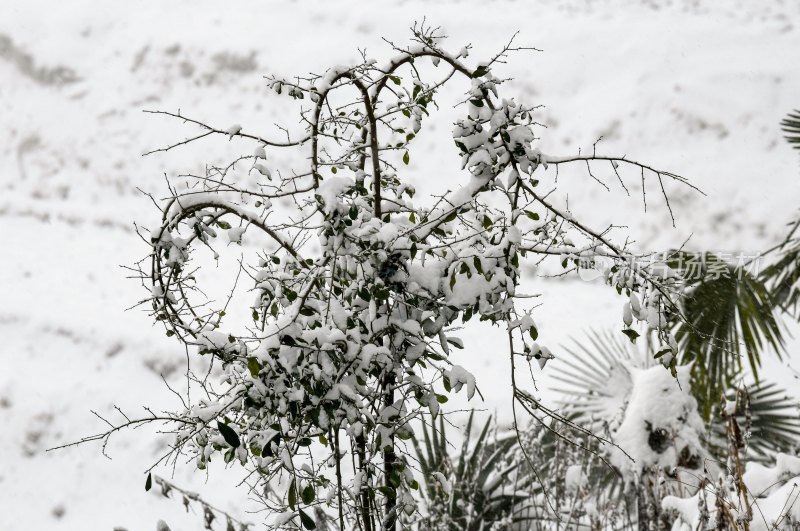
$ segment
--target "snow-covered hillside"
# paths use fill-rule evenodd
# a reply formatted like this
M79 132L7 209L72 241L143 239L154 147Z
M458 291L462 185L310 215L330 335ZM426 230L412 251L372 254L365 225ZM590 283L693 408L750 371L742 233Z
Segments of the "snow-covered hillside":
M645 210L634 178L629 199L620 187L608 192L581 172L564 175L570 207L597 225L625 225L641 249L662 249L686 243L689 248L753 254L774 244L797 209L800 186L799 158L782 140L777 124L789 109L800 108L800 4L794 0L703 2L696 0L500 1L298 2L132 2L1 0L0 5L0 295L0 530L152 529L162 517L177 531L200 528L200 515L184 515L182 504L145 493L142 471L161 456L165 440L143 430L125 431L111 441L104 458L97 443L48 453L44 450L102 430L104 424L90 412L112 416L115 405L130 413L174 407L176 400L163 381L180 386L185 353L138 309L128 311L144 294L125 268L148 252L133 224L149 227L157 222L158 211L139 190L165 196L165 176L196 170L245 146L213 140L142 158L143 153L192 135L190 127L141 110L179 110L225 128L235 121L253 132L276 133L273 123L296 125L296 114L267 89L262 75L274 73L291 76L359 59L359 47L378 58L392 54L382 37L403 44L415 19L443 26L456 49L471 41L475 59L495 53L517 30L519 43L543 50L513 55L499 74L514 78L508 89L530 104L543 104L543 151L567 154L588 149L602 135L598 150L632 157L686 176L708 195L670 188L677 228L669 230L669 214L654 187ZM536 317L540 334L552 348L589 327L617 326L621 305L610 290L594 283L555 281L530 287L544 293ZM422 191L442 190L459 178L457 152L448 150L451 115L443 95L441 115L420 141L409 168L415 185ZM507 411L507 361L493 346L497 332L486 327L463 337L468 346L460 363L479 376L478 385L487 389L487 410ZM212 471L207 483L178 466L174 482L200 491L209 501L255 522L260 515L245 515L247 492L233 489L240 473ZM780 383L792 386L792 373L773 362L766 371Z

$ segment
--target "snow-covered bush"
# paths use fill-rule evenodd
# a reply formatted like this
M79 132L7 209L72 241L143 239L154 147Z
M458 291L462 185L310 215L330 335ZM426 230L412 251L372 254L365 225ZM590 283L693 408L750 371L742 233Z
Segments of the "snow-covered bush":
M404 441L414 435L413 424L440 416L449 393L463 392L471 400L482 382L459 364L454 350L466 347L453 330L474 320L486 321L507 331L510 362L543 368L552 353L539 343L529 295L518 292L523 262L549 260L579 270L593 256L613 264L602 272L607 283L627 299L624 325L629 336L634 319L652 325L662 355L676 347L665 328L677 280L669 268L614 242L608 229L594 229L556 200L558 167L575 163L586 169L587 181L609 177L622 183L629 168L634 179L685 182L681 177L625 158L588 154L562 156L543 153L538 147L536 108L500 94L505 80L495 76L494 68L519 48L510 44L485 62L469 63L470 46L448 53L438 30L416 26L410 47L395 47L395 55L385 64L369 58L351 66L336 66L319 75L290 79L270 78L270 87L289 105L298 104L303 131L279 140L252 134L238 125L215 127L177 113L157 111L201 129L201 134L160 150L175 149L210 135L251 143L248 152L224 167L210 166L204 175L175 177L171 182L171 198L161 203L162 221L145 235L151 251L140 267L153 317L189 350L209 360L204 373L189 372L191 384L202 389L202 398L186 397L184 410L133 422L165 421L176 436L167 459L188 455L200 470L216 459L246 468L250 485L268 510L267 526L313 528L323 520L366 531L414 525L424 517L418 508L419 471ZM402 174L413 153L413 142L431 111L442 85L462 81L467 91L447 146L454 145L464 173L453 191L421 199ZM254 296L246 323L230 323L232 295L220 302L206 296L200 281L204 260L217 260L224 247L249 242L260 245L259 259L241 265L231 293L248 276ZM519 407L536 417L548 411L512 377L514 418ZM305 167L291 166L282 152L293 152Z
M591 333L588 345L578 341L554 367L554 377L563 384L565 416L552 415L549 424L539 421L523 432L519 448L510 436L495 433L494 444L485 444L483 432L470 451L465 444L455 456L447 456L434 431L424 430L425 449L416 448L427 477L432 469L447 471L449 483L469 485L484 493L477 502L458 497L443 498L434 481L425 498L443 529L477 528L552 529L586 527L594 529L753 530L800 529L800 420L797 403L781 388L762 379L719 395L732 381L740 386L744 376L741 358L746 357L754 375L758 373L762 352L767 345L779 356L783 347L779 309L789 314L796 309L796 221L784 242L766 252L780 251L777 261L757 277L709 253L673 252L668 260L685 279L679 304L682 315L667 326L677 330L677 349L665 353L650 341L635 343L638 333L628 333L631 343L610 334ZM485 461L497 462L506 479L491 497L486 475L470 478L461 464L475 459L483 468ZM629 325L637 301L632 296L622 315ZM668 355L673 377L659 367L656 359ZM490 511L490 500L502 500L502 511ZM537 465L529 469L521 467L523 454ZM645 340L652 332L645 327Z
M700 527L715 528L749 529L753 531L767 531L777 529L796 530L800 523L800 458L781 453L776 456L774 466L768 467L758 463L748 463L742 478L747 493L741 496L737 491L736 478L724 475L716 484L706 485L691 497L683 498L672 496L665 497L662 503L664 509L675 511L678 515L673 528L681 531Z
M788 522L775 509L775 499L767 500L752 477L778 459L778 468L784 470L795 459L800 433L800 420L797 403L773 384L762 381L727 392L722 400L710 406L702 403L707 395L705 388L698 391L690 380L697 377L690 366L676 365L673 379L653 358L654 347L647 342L631 343L609 334L592 333L588 342L575 341L575 347L563 347L565 353L552 368L554 378L560 382L569 423L554 424L550 429L562 432L562 439L580 437L575 424L605 439L588 439L590 458L568 451L560 472L553 472L550 463L540 475L555 479L550 490L560 489L567 494L548 515L553 520L564 516L563 507L579 506L581 511L568 510L569 518L581 524L615 528L662 529L687 523L695 530L700 519L703 528L746 529L757 527L755 520ZM734 518L714 519L728 510ZM713 413L706 423L701 416L707 409ZM741 372L732 376L741 381ZM787 510L794 500L788 500Z

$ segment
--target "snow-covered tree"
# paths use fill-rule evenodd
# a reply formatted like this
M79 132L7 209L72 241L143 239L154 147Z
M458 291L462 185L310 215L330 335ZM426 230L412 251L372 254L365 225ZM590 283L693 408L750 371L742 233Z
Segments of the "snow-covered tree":
M214 458L248 469L248 481L268 508L266 525L313 528L322 524L368 531L413 526L423 518L416 493L423 478L408 446L414 423L442 416L449 393L478 394L481 381L459 364L455 349L468 348L452 329L482 320L506 330L510 363L542 370L552 353L539 339L530 296L519 291L523 263L551 260L574 272L599 257L613 265L601 272L610 288L625 294L624 324L627 335L636 337L631 325L638 319L654 329L661 360L669 364L677 344L665 328L675 307L676 274L667 266L614 241L610 228L594 229L556 198L558 168L570 164L585 168L587 183L611 178L627 192L625 178L654 180L662 192L667 180L689 185L679 176L627 158L597 154L559 155L540 151L535 107L501 94L506 80L494 76L495 67L520 48L511 43L483 62L470 61L471 46L449 53L438 29L415 25L410 46L394 46L394 57L382 63L364 56L359 64L333 67L322 74L290 79L271 77L268 85L288 103L299 103L303 132L279 140L252 133L237 125L211 125L178 112L155 111L200 129L199 134L158 151L181 148L208 135L251 142L250 150L224 167L211 167L202 175L172 178L169 200L159 203L162 221L145 235L151 253L139 264L153 315L188 351L209 360L207 375L188 375L204 392L202 399L186 400L185 409L142 421L164 421L175 436L169 457L190 456L201 470ZM418 197L403 171L413 155L414 139L436 107L436 95L445 84L460 83L467 89L451 137L442 145L460 155L462 176L452 182L455 189L434 197ZM230 297L219 302L205 296L200 280L204 261L245 240L262 242L258 260L241 264L235 283L249 279L254 294L249 323L229 323ZM513 414L546 412L531 393L522 388L512 370ZM288 166L282 152L301 153L304 167Z

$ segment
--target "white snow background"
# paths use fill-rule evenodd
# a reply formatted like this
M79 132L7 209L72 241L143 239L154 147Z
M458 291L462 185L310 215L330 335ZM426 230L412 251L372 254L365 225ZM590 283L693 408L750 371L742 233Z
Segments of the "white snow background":
M787 112L800 106L800 5L799 1L602 0L337 2L90 1L0 0L0 530L149 530L163 517L175 531L201 528L201 514L185 514L180 502L144 492L144 470L162 454L166 440L145 429L125 432L112 439L106 460L97 443L49 453L44 450L104 429L91 410L110 417L116 404L131 414L177 406L161 377L179 387L185 353L140 310L124 311L145 295L123 268L148 252L132 225L154 226L159 212L136 188L165 196L164 175L200 170L210 157L252 152L252 145L218 138L145 158L142 153L190 136L195 130L176 121L142 113L142 109L178 110L224 128L235 122L256 133L275 134L273 123L296 125L297 117L282 99L268 92L263 74L304 74L359 60L358 47L380 60L394 55L382 37L404 45L415 19L444 27L454 50L472 42L471 61L492 56L518 30L518 42L544 51L513 54L498 74L515 78L504 91L530 104L544 104L543 151L570 155L604 137L597 149L605 154L625 154L692 179L708 196L670 187L677 228L673 229L657 188L648 189L648 212L644 213L636 178L629 180L631 199L617 185L609 193L579 169L563 176L571 210L599 227L609 223L625 225L640 249L665 249L685 242L690 249L754 253L776 244L798 207L800 172L798 157L781 138L778 123ZM622 302L610 288L577 280L538 280L525 287L544 294L534 314L542 340L557 356L560 345L592 328L620 328ZM463 177L450 135L454 104L465 85L437 97L442 111L415 143L407 174L421 192L453 188ZM461 335L467 345L457 361L475 374L487 403L474 405L508 418L510 392L502 332L482 327ZM234 489L242 470L212 470L207 480L188 465L175 470L175 483L199 491L208 501L252 521L244 489ZM765 375L787 387L798 386L791 370L768 356ZM546 370L538 382L541 395L549 399ZM788 353L793 356L799 344L791 340Z

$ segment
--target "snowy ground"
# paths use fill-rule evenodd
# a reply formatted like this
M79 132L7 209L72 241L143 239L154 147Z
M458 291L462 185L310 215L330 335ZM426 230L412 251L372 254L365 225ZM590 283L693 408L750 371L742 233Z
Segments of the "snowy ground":
M162 378L179 386L183 352L139 311L123 311L137 302L142 290L122 269L147 252L132 224L152 225L158 212L136 188L163 195L163 175L201 168L211 143L144 158L140 154L192 133L180 125L140 112L144 109L178 110L225 127L236 121L253 130L272 132L272 124L295 121L266 90L262 74L320 72L330 65L356 60L359 46L378 58L391 54L381 37L404 43L410 23L423 18L446 29L455 50L472 41L472 59L492 54L518 29L520 42L544 51L512 56L503 73L516 79L509 87L529 103L545 103L543 150L572 154L603 136L599 149L645 160L690 178L707 196L670 189L678 227L668 230L668 213L654 192L645 215L636 186L629 200L619 189L609 193L579 172L569 177L569 205L599 226L611 222L627 226L641 249L661 249L688 241L691 248L754 253L775 243L797 208L800 172L797 157L780 138L777 123L788 110L800 107L800 73L795 52L800 48L800 2L775 0L764 2L637 1L633 0L513 2L443 1L432 7L420 2L239 2L235 8L215 2L62 2L1 0L0 39L0 339L0 530L153 529L158 518L166 518L175 530L199 528L198 515L182 516L181 504L144 494L142 471L158 458L162 441L143 431L123 433L112 441L105 460L96 444L46 454L44 450L98 431L103 425L89 410L112 415L114 404L130 412L175 406ZM607 288L578 281L556 281L531 287L545 294L536 315L542 339L553 348L591 327L617 326L621 306ZM490 410L508 411L507 365L489 329L463 336L469 346L461 363L478 375ZM421 190L447 186L458 178L456 154L434 148L438 139L449 145L447 110L432 131L421 139L409 170ZM237 472L213 473L206 484L179 468L174 481L197 489L209 500L242 515L242 493L230 489L241 477ZM773 362L767 372L787 386L792 374Z

